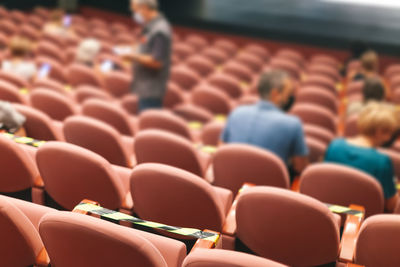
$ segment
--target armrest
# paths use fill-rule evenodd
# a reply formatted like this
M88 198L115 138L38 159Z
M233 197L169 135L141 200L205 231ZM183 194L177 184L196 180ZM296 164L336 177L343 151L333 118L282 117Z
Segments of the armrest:
M360 265L352 263L348 263L347 262L346 267L364 267L364 265Z
M43 247L41 251L39 253L36 258L36 261L35 266L40 267L46 267L50 266L50 260L47 252L45 248Z
M221 238L220 237L220 233L206 229L206 230L203 231L203 233L207 233L214 234L214 235L212 238L208 239L198 239L193 247L192 246L191 252L195 250L196 249L202 248L205 249L211 249L216 248L217 245Z
M222 233L230 236L234 236L236 232L236 209L238 200L242 192L248 188L251 187L256 186L253 184L247 183L246 182L238 192L225 220L225 222L223 226Z
M296 192L300 192L300 177L296 177L293 182L291 188L292 191Z
M355 205L350 205L351 209L360 211L364 212L360 215L356 215L348 214L346 220L343 231L340 248L339 257L339 261L344 262L350 264L354 261L354 255L356 244L356 239L357 239L361 224L364 219L365 210L363 207Z
M44 182L39 174L35 179L34 182L34 187L40 188L44 188Z

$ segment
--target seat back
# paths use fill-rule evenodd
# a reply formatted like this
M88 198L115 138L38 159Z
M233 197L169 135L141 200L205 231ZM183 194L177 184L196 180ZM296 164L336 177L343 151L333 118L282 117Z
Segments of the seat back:
M60 94L59 93L44 89L35 89L30 95L30 100L33 107L45 113L53 119L55 120L62 121L69 116L71 116L77 113L77 107L73 102L73 101Z
M322 106L327 108L335 114L338 112L338 107L336 98L330 92L323 89L315 89L309 88L311 89L304 90L300 90L298 94L296 96L296 102L299 103L310 103Z
M104 84L96 74L94 70L89 67L82 64L76 63L69 65L67 72L67 77L68 81L72 86L85 85L91 85L96 86L102 88L104 88Z
M366 216L382 213L384 210L384 200L382 188L378 181L374 178L367 174L358 170L345 166L329 163L323 163L310 166L302 174L300 182L300 192L315 198L326 203L348 206L352 204L360 205L364 207L366 211Z
M64 139L62 134L53 126L53 122L49 116L39 110L24 105L14 104L15 109L25 116L26 120L23 126L28 136L34 139L47 141L56 140L62 141Z
M43 244L37 231L30 221L12 202L8 201L6 197L0 196L0 231L2 239L0 246L2 253L0 260L0 265L9 267L32 266L35 264L38 255L43 247Z
M128 94L131 90L132 78L132 76L126 73L119 71L111 71L105 75L105 86L110 94L116 97L121 97Z
M335 138L335 135L333 133L326 129L315 125L305 125L303 126L306 137L311 137L322 142L327 145L329 145L331 141Z
M201 78L198 74L189 68L185 66L177 66L179 67L174 67L171 71L171 81L175 83L181 87L183 89L187 91L192 89L196 84L198 84Z
M355 263L370 267L378 267L382 266L393 267L398 266L400 261L399 244L397 241L400 237L400 215L376 215L366 220L362 225L357 239L355 257Z
M181 104L174 107L173 110L174 113L188 121L198 121L202 123L205 123L213 119L213 114L204 108L189 104Z
M166 267L168 266L160 252L154 245L135 230L124 227L105 221L85 215L67 212L59 212L45 215L40 224L39 232L49 254L50 259L53 265L61 267L74 266L78 267L93 266L133 266Z
M168 111L158 110L149 110L140 114L138 120L139 128L140 130L153 129L158 129L163 130L174 133L188 139L188 140L192 140L192 137L186 121L178 116Z
M130 136L133 136L135 133L131 123L130 118L127 112L121 107L114 104L114 105L106 101L98 99L88 99L82 106L82 114L102 121L114 127L118 131L122 134Z
M260 257L259 257L245 253L231 251L219 249L197 249L191 252L186 258L184 262L182 267L209 267L213 266L224 267L246 267L250 266L255 267L284 267L285 265Z
M237 237L251 250L258 255L273 260L292 266L315 266L335 262L338 254L340 242L339 229L337 222L333 214L324 204L312 198L292 191L269 187L254 187L244 191L238 201L236 210L237 232Z
M102 156L109 162L120 166L131 167L130 159L127 150L133 151L133 147L125 149L121 139L121 135L112 127L98 120L82 116L74 116L67 119L64 123L63 131L67 142L74 144L92 151Z
M203 178L203 174L204 174L194 147L189 141L177 135L165 131L157 130L146 130L138 133L135 139L135 144L134 149L138 164L145 163L160 163L169 165L183 169L193 173Z
M133 171L131 177L131 191L135 205L135 211L142 219L164 223L170 225L195 228L200 229L207 229L217 231L221 231L225 216L223 205L216 193L211 185L201 178L189 172L173 167L165 165L152 163L148 163L137 166Z
M206 109L215 114L222 114L226 115L230 112L231 108L231 103L228 95L222 91L219 90L211 86L203 85L205 86L200 86L195 89L191 95L192 102L197 105Z
M57 203L67 210L71 210L84 199L93 199L100 202L105 207L111 209L119 209L125 197L123 186L108 162L103 158L95 153L80 147L71 144L58 142L48 142L39 148L36 155L36 159L39 170L45 184L45 190Z
M207 145L214 146L218 146L220 139L221 134L223 131L225 127L225 123L218 121L213 121L208 123L202 128L201 133L200 139L202 144Z
M327 147L327 145L319 140L312 137L306 137L306 143L309 150L309 153L308 158L310 163L312 163L321 162L324 158Z
M290 113L297 116L306 124L310 124L319 126L323 127L328 130L335 134L337 130L336 122L336 118L334 114L327 109L323 107L317 105L311 104L297 104L291 109Z
M241 87L240 88L240 83L238 80L231 76L223 73L217 73L208 78L208 83L221 90L231 97L236 99L243 95L243 91Z
M29 155L22 147L13 141L4 136L0 135L0 144L1 150L0 157L0 161L4 167L1 172L0 187L0 192L4 193L21 191L32 187L36 178L38 177L38 172L34 163Z
M4 80L0 80L0 100L6 101L10 102L15 103L25 104L26 102L19 90L15 85Z
M240 144L229 144L221 147L218 150L214 155L212 164L214 175L214 184L231 190L233 194L237 194L238 191L244 183L252 183L258 185L263 185L274 186L284 188L289 188L290 184L289 180L289 176L285 165L279 157L268 151L248 145Z

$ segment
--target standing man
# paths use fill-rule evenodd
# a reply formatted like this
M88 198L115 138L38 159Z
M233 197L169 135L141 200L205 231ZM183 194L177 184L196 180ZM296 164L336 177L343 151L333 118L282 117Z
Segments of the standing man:
M162 108L164 98L170 73L172 41L172 35L171 28L167 20L158 10L158 4L157 0L131 0L131 8L134 13L133 17L137 23L143 27L138 43L138 47L136 52L128 56L133 62L134 81L132 88L133 93L136 93L139 99L139 112L149 109L155 109Z

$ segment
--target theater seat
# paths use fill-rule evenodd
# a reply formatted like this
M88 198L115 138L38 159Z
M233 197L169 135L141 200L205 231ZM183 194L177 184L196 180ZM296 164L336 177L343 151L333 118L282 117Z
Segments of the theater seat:
M324 128L328 130L334 134L336 134L337 130L336 119L335 115L328 109L324 107L319 106L319 105L303 103L297 103L290 111L290 113L299 117L305 124L309 124L319 126Z
M224 223L227 214L232 203L232 194L228 190L211 186L204 179L189 172L173 167L167 165L147 163L137 166L133 171L131 177L131 190L135 206L134 210L142 219L164 223L170 225L185 227L189 227L203 230L207 229L220 232Z
M334 214L322 203L310 197L287 190L270 187L260 186L245 190L238 200L236 211L237 234L236 235L251 251L260 256L286 264L290 266L316 266L335 262L338 255L340 242L339 228Z
M353 204L362 206L365 208L367 217L375 214L384 213L384 201L383 192L380 184L376 179L365 173L356 169L336 164L328 163L319 163L321 164L310 165L302 174L300 180L300 192L322 201L322 202L346 206Z
M324 158L327 147L328 146L324 143L312 137L306 137L306 144L309 150L308 158L310 163L316 163L321 162Z
M210 157L207 155L203 155L203 152L196 150L194 144L182 137L162 130L146 130L140 132L136 135L134 149L138 164L147 163L158 163L165 164L186 170L195 174L201 177L204 177L209 163Z
M204 125L204 126L201 131L201 137L200 135L201 142L202 144L207 145L214 146L218 146L218 145L220 141L220 137L225 126L225 123L218 121L212 121Z
M7 81L3 80L0 79L0 100L6 101L14 103L24 104L28 104L29 103L29 99L25 96L19 92L19 88L13 84Z
M397 241L400 237L400 215L377 215L369 218L362 224L357 241L355 257L355 262L358 264L370 267L379 267L383 266L388 267L393 267L398 266L400 261L399 244Z
M2 242L0 242L0 249L2 252L0 259L0 265L10 267L33 266L33 265L37 266L37 260L44 247L40 237L38 231L30 220L14 203L14 199L0 196L0 233L2 238ZM19 204L19 206L26 205L35 205L27 203L25 204ZM34 210L29 212L34 213Z
M331 141L335 138L335 135L328 130L322 127L314 125L305 125L303 126L304 132L306 137L311 137L317 140L322 142L326 145L329 145Z
M245 253L231 251L219 249L197 249L191 252L185 259L183 263L182 267L249 267L247 266L256 267L284 267L285 265L260 257L259 257Z
M111 126L101 121L83 116L73 116L65 120L63 128L64 134L67 142L71 143L90 150L100 155L113 164L126 167L131 168L135 165L135 160L133 152L133 138L127 136L123 136Z
M48 142L39 148L36 157L36 161L41 175L45 184L45 190L54 201L64 209L71 210L83 199L94 199L100 202L105 207L111 209L123 209L128 211L132 208L132 204L129 189L125 187L126 183L117 174L106 160L93 152L71 144L58 142Z
M253 146L241 144L228 144L219 148L213 157L212 163L214 175L214 185L229 189L235 196L244 183L252 183L258 185L263 185L274 186L288 189L290 185L288 172L285 165L280 158L270 152Z
M173 267L180 267L186 253L185 245L181 242L152 234L118 225L85 215L68 212L58 212L45 215L40 224L39 231L50 257L52 265L60 267L79 267L96 266L100 267L113 266Z

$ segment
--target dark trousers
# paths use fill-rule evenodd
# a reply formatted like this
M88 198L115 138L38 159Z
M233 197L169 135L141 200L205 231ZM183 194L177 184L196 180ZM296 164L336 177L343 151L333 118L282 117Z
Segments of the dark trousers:
M139 98L138 112L140 113L146 110L151 109L161 109L163 106L163 98Z

